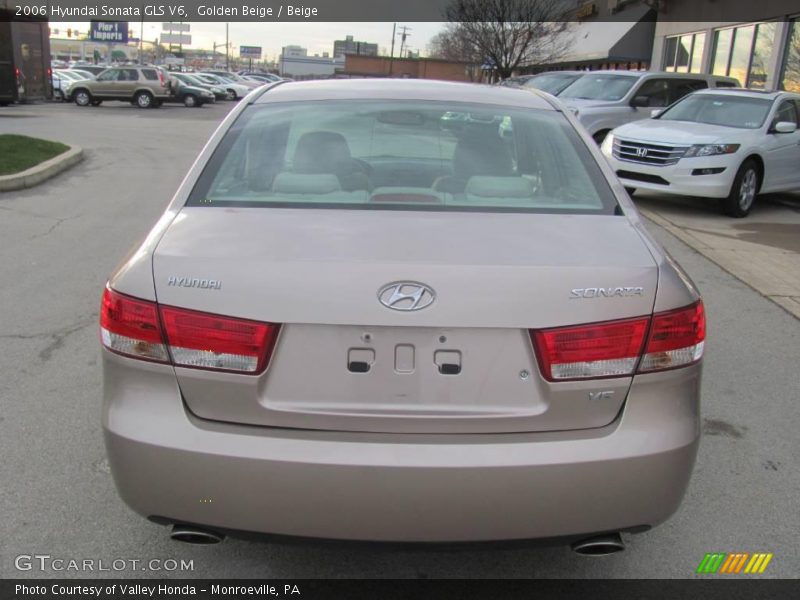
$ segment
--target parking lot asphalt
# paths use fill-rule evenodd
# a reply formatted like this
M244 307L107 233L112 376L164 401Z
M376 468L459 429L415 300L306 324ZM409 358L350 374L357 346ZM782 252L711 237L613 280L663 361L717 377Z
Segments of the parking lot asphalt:
M228 540L217 546L187 546L168 540L167 529L150 523L128 510L117 496L106 461L100 425L100 379L96 320L101 290L109 272L158 217L196 155L230 105L222 104L195 109L171 106L144 111L121 103L107 103L96 109L54 104L8 108L26 116L0 119L0 132L21 133L81 145L87 154L85 162L37 188L0 195L0 308L0 540L0 577L252 577L267 578L334 577L692 577L705 552L771 552L775 555L763 577L797 577L800 560L798 495L800 491L798 428L800 424L798 353L800 346L800 321L651 221L649 228L686 269L703 293L708 315L708 336L703 388L704 435L695 471L684 504L670 521L645 534L625 537L627 552L603 558L580 557L561 546L433 548ZM16 556L40 554L63 559L126 560L173 559L194 561L192 571L156 571L141 567L99 572L17 570ZM641 199L649 210L659 211L659 198Z

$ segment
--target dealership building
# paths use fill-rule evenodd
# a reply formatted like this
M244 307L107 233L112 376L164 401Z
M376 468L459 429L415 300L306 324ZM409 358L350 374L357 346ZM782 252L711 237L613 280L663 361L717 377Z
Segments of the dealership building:
M709 0L662 0L655 29L651 69L678 72L699 72L736 77L743 86L759 89L784 89L800 93L800 5L784 0L760 0L750 3L753 7L747 15L740 2L725 2ZM752 19L741 20L746 15ZM788 12L793 4L794 12Z

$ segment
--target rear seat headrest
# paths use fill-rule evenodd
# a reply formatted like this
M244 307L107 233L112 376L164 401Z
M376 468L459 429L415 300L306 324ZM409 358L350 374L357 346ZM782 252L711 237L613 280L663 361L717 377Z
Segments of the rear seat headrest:
M533 194L533 187L532 183L528 178L520 177L472 176L468 181L465 190L465 194L479 197L502 198L530 198Z
M288 172L280 172L273 181L272 190L275 193L300 194L325 194L340 191L342 190L338 177L333 174L311 174Z

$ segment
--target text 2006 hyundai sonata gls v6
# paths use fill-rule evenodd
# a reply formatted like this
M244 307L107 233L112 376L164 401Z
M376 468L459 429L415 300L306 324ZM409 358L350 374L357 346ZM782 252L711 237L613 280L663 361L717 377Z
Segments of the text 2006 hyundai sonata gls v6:
M704 336L704 311L695 286L644 230L635 210L593 142L552 97L494 87L414 81L333 81L274 85L254 92L226 118L199 157L156 227L111 277L101 299L105 439L115 482L124 501L144 517L173 526L177 539L214 540L219 532L238 531L373 541L474 541L562 537L574 540L585 550L600 533L613 547L621 531L642 531L664 521L678 508L690 477L699 440L699 392ZM447 111L471 116L456 133L440 124Z

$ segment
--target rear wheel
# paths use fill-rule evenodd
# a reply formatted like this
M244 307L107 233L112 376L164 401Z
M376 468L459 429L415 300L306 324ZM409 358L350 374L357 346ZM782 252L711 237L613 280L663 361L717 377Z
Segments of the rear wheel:
M186 107L194 107L198 105L197 99L195 95L191 94L187 94L184 98L183 102Z
M73 97L76 105L84 107L90 105L92 101L91 95L88 91L84 89L80 89L73 93Z
M235 100L237 99L237 95L234 89L228 89L226 93L226 98L229 100Z
M152 95L148 92L143 91L137 93L134 98L136 105L140 108L151 108L153 105L153 99Z
M753 159L748 159L741 166L733 182L729 196L721 200L721 209L724 214L736 218L741 218L747 216L752 208L757 195L760 182L760 175L757 163Z

